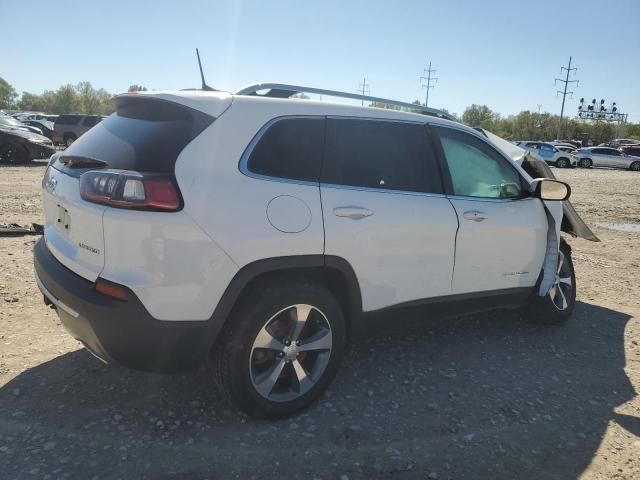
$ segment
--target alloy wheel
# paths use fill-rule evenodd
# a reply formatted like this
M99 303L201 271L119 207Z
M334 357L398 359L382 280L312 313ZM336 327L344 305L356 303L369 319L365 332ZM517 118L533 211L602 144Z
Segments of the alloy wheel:
M309 391L321 378L329 362L331 354L333 333L330 325L324 313L314 306L306 304L295 304L282 309L266 321L254 340L249 361L250 376L253 386L261 396L271 401L284 402L295 400Z
M557 272L554 284L548 293L553 304L558 310L563 311L570 307L570 302L572 298L573 283L572 282L571 268L569 264L566 260L563 252L560 252L559 255Z

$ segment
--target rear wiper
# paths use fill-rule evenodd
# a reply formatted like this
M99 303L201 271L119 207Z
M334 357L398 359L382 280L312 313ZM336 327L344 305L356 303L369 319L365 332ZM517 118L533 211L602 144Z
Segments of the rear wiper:
M67 156L63 155L59 157L58 161L63 164L68 168L103 168L107 166L106 162L96 159L88 157L76 156Z

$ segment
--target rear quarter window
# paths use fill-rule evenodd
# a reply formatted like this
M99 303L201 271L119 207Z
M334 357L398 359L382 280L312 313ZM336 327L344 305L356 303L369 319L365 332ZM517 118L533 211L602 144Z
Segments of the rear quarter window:
M283 118L268 126L252 150L247 161L247 169L256 174L274 177L315 182L319 182L323 148L325 124L325 118Z

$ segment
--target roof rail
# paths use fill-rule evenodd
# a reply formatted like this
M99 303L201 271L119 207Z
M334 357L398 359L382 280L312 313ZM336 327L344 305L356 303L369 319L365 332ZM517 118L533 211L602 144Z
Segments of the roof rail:
M368 101L401 107L406 109L417 110L423 114L442 118L458 122L456 118L444 111L401 101L352 93L301 86L275 83L259 83L247 86L234 92L235 95L244 95L257 96L259 91L268 90L268 92L259 96L274 98L288 98L298 93L308 93L343 98Z

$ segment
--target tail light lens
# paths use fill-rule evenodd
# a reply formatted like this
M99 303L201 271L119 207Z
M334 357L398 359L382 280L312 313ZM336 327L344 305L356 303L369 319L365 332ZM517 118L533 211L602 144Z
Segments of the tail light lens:
M129 171L91 171L83 174L80 178L80 191L82 199L95 203L107 205L118 208L161 211L177 211L181 209L181 200L177 186L172 178L167 176L154 174L145 174Z

